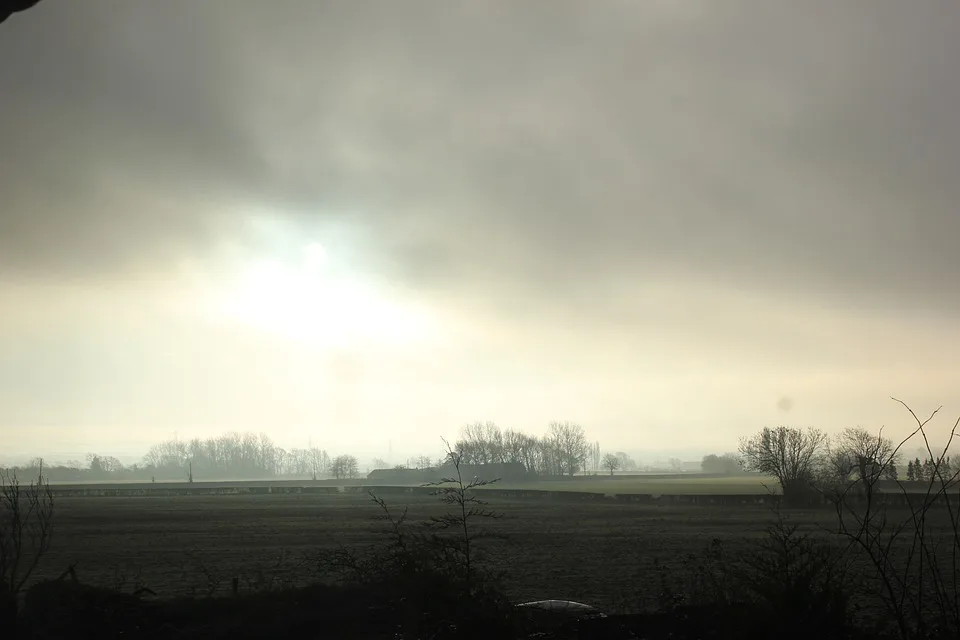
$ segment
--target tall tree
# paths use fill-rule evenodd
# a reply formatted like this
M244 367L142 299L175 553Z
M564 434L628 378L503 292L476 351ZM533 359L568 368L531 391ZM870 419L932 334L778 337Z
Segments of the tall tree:
M624 471L636 471L638 466L631 456L624 452L620 451L615 453L615 454L620 462L619 468Z
M605 455L604 454L602 462L604 468L608 470L610 475L613 476L615 472L620 466L621 462L617 455L609 453Z
M895 471L899 456L894 443L880 433L875 435L865 429L857 427L844 429L836 440L835 453L839 462L847 467L847 473L855 475L855 479L866 486L871 486L882 478L889 478Z
M336 479L342 479L355 478L358 473L358 461L353 455L337 455L330 463L330 470Z
M326 471L331 465L330 459L326 451L315 446L307 450L309 468L313 480L316 480L318 476ZM356 466L356 460L354 457L354 466Z
M555 421L549 425L548 439L558 462L558 475L574 475L585 466L590 449L583 427L578 424L570 422L563 422Z
M783 426L772 428L766 428L751 437L741 439L739 451L745 470L768 474L776 478L787 501L798 500L809 492L824 463L828 444L828 436L822 431L811 428L805 430Z

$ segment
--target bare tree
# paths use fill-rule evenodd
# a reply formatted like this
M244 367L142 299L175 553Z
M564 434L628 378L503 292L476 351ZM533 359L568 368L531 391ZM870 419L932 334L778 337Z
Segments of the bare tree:
M585 466L590 450L583 428L579 424L568 422L555 422L550 423L549 429L548 440L554 449L553 453L557 456L559 475L573 475Z
M486 464L501 461L504 454L504 444L503 435L499 427L494 422L488 421L484 423L477 422L466 425L461 431L461 437L455 444L455 448L461 455L464 464Z
M839 454L845 457L860 481L866 483L881 479L897 479L894 472L899 461L900 456L894 443L890 439L883 437L882 431L875 436L864 428L846 428L840 435L835 448Z
M429 455L421 455L409 460L407 466L413 468L423 470L432 468L434 462Z
M313 480L316 480L319 474L323 473L331 464L330 459L326 451L317 447L311 447L308 451L308 461ZM356 459L354 459L354 464L356 467Z
M351 455L339 455L334 458L330 465L330 470L336 479L356 478L358 472L358 463L356 458Z
M828 437L825 432L811 428L805 430L783 426L773 428L765 428L753 436L741 440L739 450L745 470L763 473L774 476L780 485L785 499L792 500L808 493L822 466L827 452Z
M48 551L51 538L51 521L54 509L53 495L40 469L36 479L25 487L21 485L15 471L0 470L0 600L5 596L14 596L22 589L44 554Z
M528 445L529 437L517 430L507 429L503 435L503 454L504 462L509 463L518 463L527 464Z
M637 471L637 463L633 460L631 456L626 453L621 451L622 452L616 452L615 454L618 459L620 463L619 468L625 471Z
M86 456L88 467L92 476L96 478L105 478L123 471L125 466L116 458L111 456L104 456L91 453Z
M603 456L602 466L609 471L610 475L614 475L615 471L619 469L621 465L621 459L615 454L609 453Z
M433 528L441 530L451 529L459 533L455 536L447 539L433 537L434 543L438 543L449 552L453 552L455 561L463 570L463 576L468 587L472 587L475 571L475 540L485 533L472 530L471 523L478 518L501 518L501 514L488 510L486 502L478 498L473 490L496 482L500 479L483 480L476 478L466 483L462 473L462 456L444 440L448 452L447 457L454 472L451 476L426 485L438 487L436 493L444 504L453 507L453 511L438 517L432 516L426 524Z
M597 441L591 446L590 453L591 470L594 475L598 474L601 467L602 461L601 449L599 441Z
M908 442L918 436L922 441L931 472L921 478L927 484L924 492L909 492L902 483L896 483L903 505L894 511L869 488L865 491L866 500L847 500L843 493L835 497L838 533L870 563L877 579L870 582L886 608L890 619L896 621L900 638L960 637L960 513L952 487L956 486L958 471L948 468L949 476L943 472L948 450L958 434L960 417L954 422L947 435L947 443L939 453L934 450L928 437L928 423L940 412L938 407L923 421L904 401L893 398L908 411L915 424L911 433L896 446L879 445L881 461L895 459ZM874 452L873 443L883 438L849 432L855 443L865 446L867 453ZM867 483L876 483L882 476L868 467ZM913 463L915 479L919 463L919 459ZM850 474L859 474L861 470L854 468Z

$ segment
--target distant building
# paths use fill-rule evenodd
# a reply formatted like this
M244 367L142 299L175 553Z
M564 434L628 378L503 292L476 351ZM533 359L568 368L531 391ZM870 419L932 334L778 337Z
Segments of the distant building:
M456 470L452 465L448 464L441 467L429 469L375 469L367 475L368 480L392 484L420 484L430 482L439 482L442 478L456 478ZM465 485L475 478L490 481L497 479L511 482L524 481L528 476L525 466L521 463L504 463L500 464L473 465L462 464L459 469Z
M428 469L389 468L391 469L374 469L367 475L367 479L373 481L382 482L386 484L420 484L436 480L436 471Z

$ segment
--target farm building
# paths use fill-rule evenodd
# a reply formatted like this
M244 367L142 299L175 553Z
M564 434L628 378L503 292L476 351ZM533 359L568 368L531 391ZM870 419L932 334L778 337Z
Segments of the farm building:
M429 482L436 482L442 479L456 476L456 471L452 465L445 465L441 467L428 469L375 469L367 475L368 480L393 484L417 484ZM485 480L500 479L506 481L521 481L527 479L526 469L522 463L503 463L499 464L472 465L464 464L459 467L465 482L469 482L475 477Z

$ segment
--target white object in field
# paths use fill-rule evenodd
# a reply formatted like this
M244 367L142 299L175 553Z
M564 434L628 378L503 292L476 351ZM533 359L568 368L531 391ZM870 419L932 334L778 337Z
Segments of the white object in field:
M560 600L543 600L539 601L529 602L516 605L519 608L524 608L535 609L569 615L575 615L587 617L606 617L606 615L594 607L589 605L572 601Z

